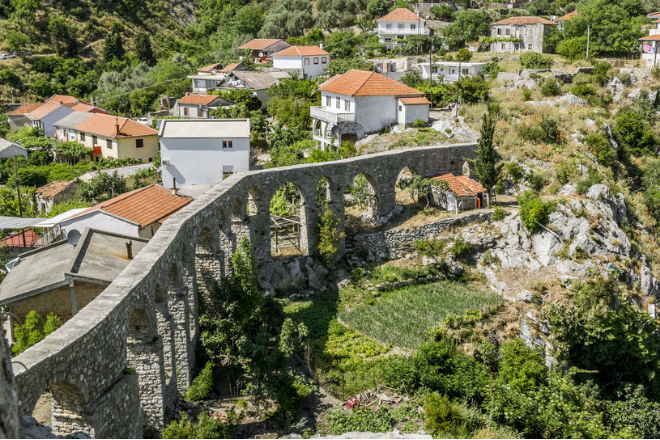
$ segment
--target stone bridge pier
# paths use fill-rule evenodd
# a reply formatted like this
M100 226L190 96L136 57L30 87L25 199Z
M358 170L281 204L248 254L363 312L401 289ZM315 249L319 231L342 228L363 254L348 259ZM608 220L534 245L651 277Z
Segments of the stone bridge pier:
M140 438L144 428L159 429L164 425L178 395L191 385L195 363L195 345L199 337L200 301L210 294L231 272L231 255L241 237L249 237L260 265L271 259L270 219L269 208L272 197L283 184L290 183L299 190L302 198L301 221L302 249L304 254L315 254L318 241L316 229L317 220L324 207L317 197L317 186L323 178L327 184L326 198L329 207L339 220L338 230L343 231L345 223L344 192L358 174L364 174L375 192L374 216L385 216L395 208L395 184L401 170L408 167L423 175L460 171L465 158L473 157L474 143L393 151L332 162L300 165L233 175L166 221L147 245L104 292L55 332L12 360L19 410L30 416L43 392L51 391L53 398L51 421L54 433L64 435L77 431L104 438Z

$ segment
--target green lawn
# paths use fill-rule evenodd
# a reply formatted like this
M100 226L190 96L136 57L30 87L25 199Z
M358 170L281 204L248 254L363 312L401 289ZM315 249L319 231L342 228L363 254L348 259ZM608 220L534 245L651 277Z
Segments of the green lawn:
M371 305L366 304L339 311L339 318L350 327L360 333L393 346L413 349L428 340L428 331L438 326L448 315L462 315L469 309L485 311L502 303L503 299L497 295L485 292L457 282L443 281L437 283L410 287L391 292L385 293Z

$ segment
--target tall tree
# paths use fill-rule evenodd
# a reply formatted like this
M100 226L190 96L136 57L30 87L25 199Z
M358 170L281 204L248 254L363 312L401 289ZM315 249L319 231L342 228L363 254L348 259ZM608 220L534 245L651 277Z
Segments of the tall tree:
M470 42L477 41L482 36L486 36L490 35L490 18L487 12L483 11L469 10L463 10L457 14L456 20L450 25L443 29L443 34L450 46L456 46L461 47Z
M10 20L17 23L21 32L25 32L26 27L33 25L36 20L36 11L39 5L38 0L11 0L11 6L13 7L13 11L10 16Z
M57 15L51 15L48 26L48 31L50 35L51 43L55 49L58 56L72 56L76 55L78 42L75 38L76 32L73 30L64 17Z
M258 35L263 38L283 38L291 36L298 36L304 34L304 29L308 29L312 27L314 23L314 19L312 14L311 3L306 0L279 0L276 6L265 19L264 25Z
M116 58L121 59L125 56L125 51L123 45L123 38L121 34L122 30L121 25L117 23L113 23L112 28L111 34L106 37L103 52L103 57L105 62L109 62Z
M142 62L146 63L150 67L155 65L157 61L154 55L150 39L146 32L142 31L136 35L135 42L135 52L138 59Z
M479 179L481 184L487 189L488 195L487 206L491 207L491 197L492 189L500 179L502 170L503 164L497 164L498 160L497 154L494 147L494 132L495 128L491 115L485 114L483 120L481 130L481 137L478 144L477 154L477 158L473 161L475 173Z

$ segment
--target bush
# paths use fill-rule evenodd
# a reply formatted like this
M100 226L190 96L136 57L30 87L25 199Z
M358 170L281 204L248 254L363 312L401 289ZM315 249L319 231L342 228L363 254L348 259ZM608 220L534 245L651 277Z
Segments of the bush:
M587 177L578 181L576 188L576 193L581 194L585 194L593 185L598 184L602 182L602 177L600 173L594 168L590 168Z
M577 165L572 161L563 160L555 169L555 173L556 179L559 184L564 185L568 183L575 174L577 170Z
M632 155L636 156L651 155L655 154L656 146L656 142L653 133L646 123L637 112L627 111L621 114L616 118L614 126L615 132L621 143Z
M213 369L215 365L211 362L207 362L202 370L197 377L195 377L191 385L184 395L184 397L187 401L196 402L203 400L212 389L214 380L213 375Z
M551 67L554 63L553 57L549 55L545 55L534 52L524 52L520 57L520 61L522 68L527 69L546 69Z
M532 90L531 90L525 86L523 86L521 90L522 90L523 96L523 101L526 102L531 100L532 94Z
M473 247L471 243L465 242L461 236L459 236L452 245L451 250L455 257L459 259L465 257L473 252Z
M539 125L544 135L544 139L548 142L555 143L560 140L560 132L559 127L557 121L551 118L544 118Z
M567 59L567 60L574 61L578 59L586 57L587 40L587 36L583 37L577 37L564 40L557 45L556 49L556 53Z
M494 211L492 216L493 220L498 221L503 219L510 214L509 213L509 212L499 206L497 206Z
M413 127L418 128L422 128L426 127L426 123L425 121L421 119L417 119L413 124Z
M443 255L446 242L445 240L431 239L426 240L416 240L415 243L416 251L421 255L430 257L434 257Z
M501 348L501 358L499 364L499 380L518 391L526 391L533 390L546 383L547 373L547 369L544 364L544 359L540 352L527 346L520 338L504 343Z
M575 85L572 89L572 93L577 96L586 97L598 95L596 89L592 86L588 84L577 84L579 85Z
M616 159L616 154L614 150L610 148L609 142L603 135L592 133L587 136L585 140L586 145L589 147L598 160L599 164L606 166L611 167Z
M58 316L51 312L47 317L45 323L42 316L35 311L30 311L26 316L23 325L15 324L14 328L15 343L11 348L13 357L35 345L63 325Z
M543 229L542 225L546 224L549 218L549 215L552 210L553 204L549 202L543 202L537 192L532 190L528 190L522 195L517 197L517 200L520 206L520 214L524 225L530 232L534 233L542 231Z
M561 93L561 87L556 79L552 78L545 81L541 87L541 92L543 96L559 96Z
M506 174L514 183L518 183L524 175L524 170L522 166L516 162L510 162L505 164L504 168L506 172Z
M548 180L546 174L541 172L537 172L533 170L527 174L526 179L529 184L533 190L537 191L541 191L546 184L548 184Z
M374 411L368 408L364 409L359 408L347 413L342 409L337 409L331 412L326 419L332 435L340 435L349 432L380 432L384 433L389 431L395 426L396 421L389 406L380 406Z
M452 403L447 396L442 396L437 393L432 393L427 396L424 407L426 419L425 429L433 435L433 438L445 438L450 435L453 438L466 438L468 433L466 423L463 419L463 412L460 406Z
M194 423L186 412L182 410L180 419L172 422L160 431L163 439L198 439L202 438L211 439L227 439L236 438L237 431L236 428L236 422L237 416L233 413L229 413L229 423L224 423L206 414L202 414L199 418L197 423Z

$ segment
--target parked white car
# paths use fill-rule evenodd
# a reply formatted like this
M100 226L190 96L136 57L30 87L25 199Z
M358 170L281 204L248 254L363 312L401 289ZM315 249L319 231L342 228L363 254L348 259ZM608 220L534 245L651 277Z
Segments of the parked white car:
M137 118L136 122L142 125L146 126L150 126L148 119L149 118L143 117L138 119Z

